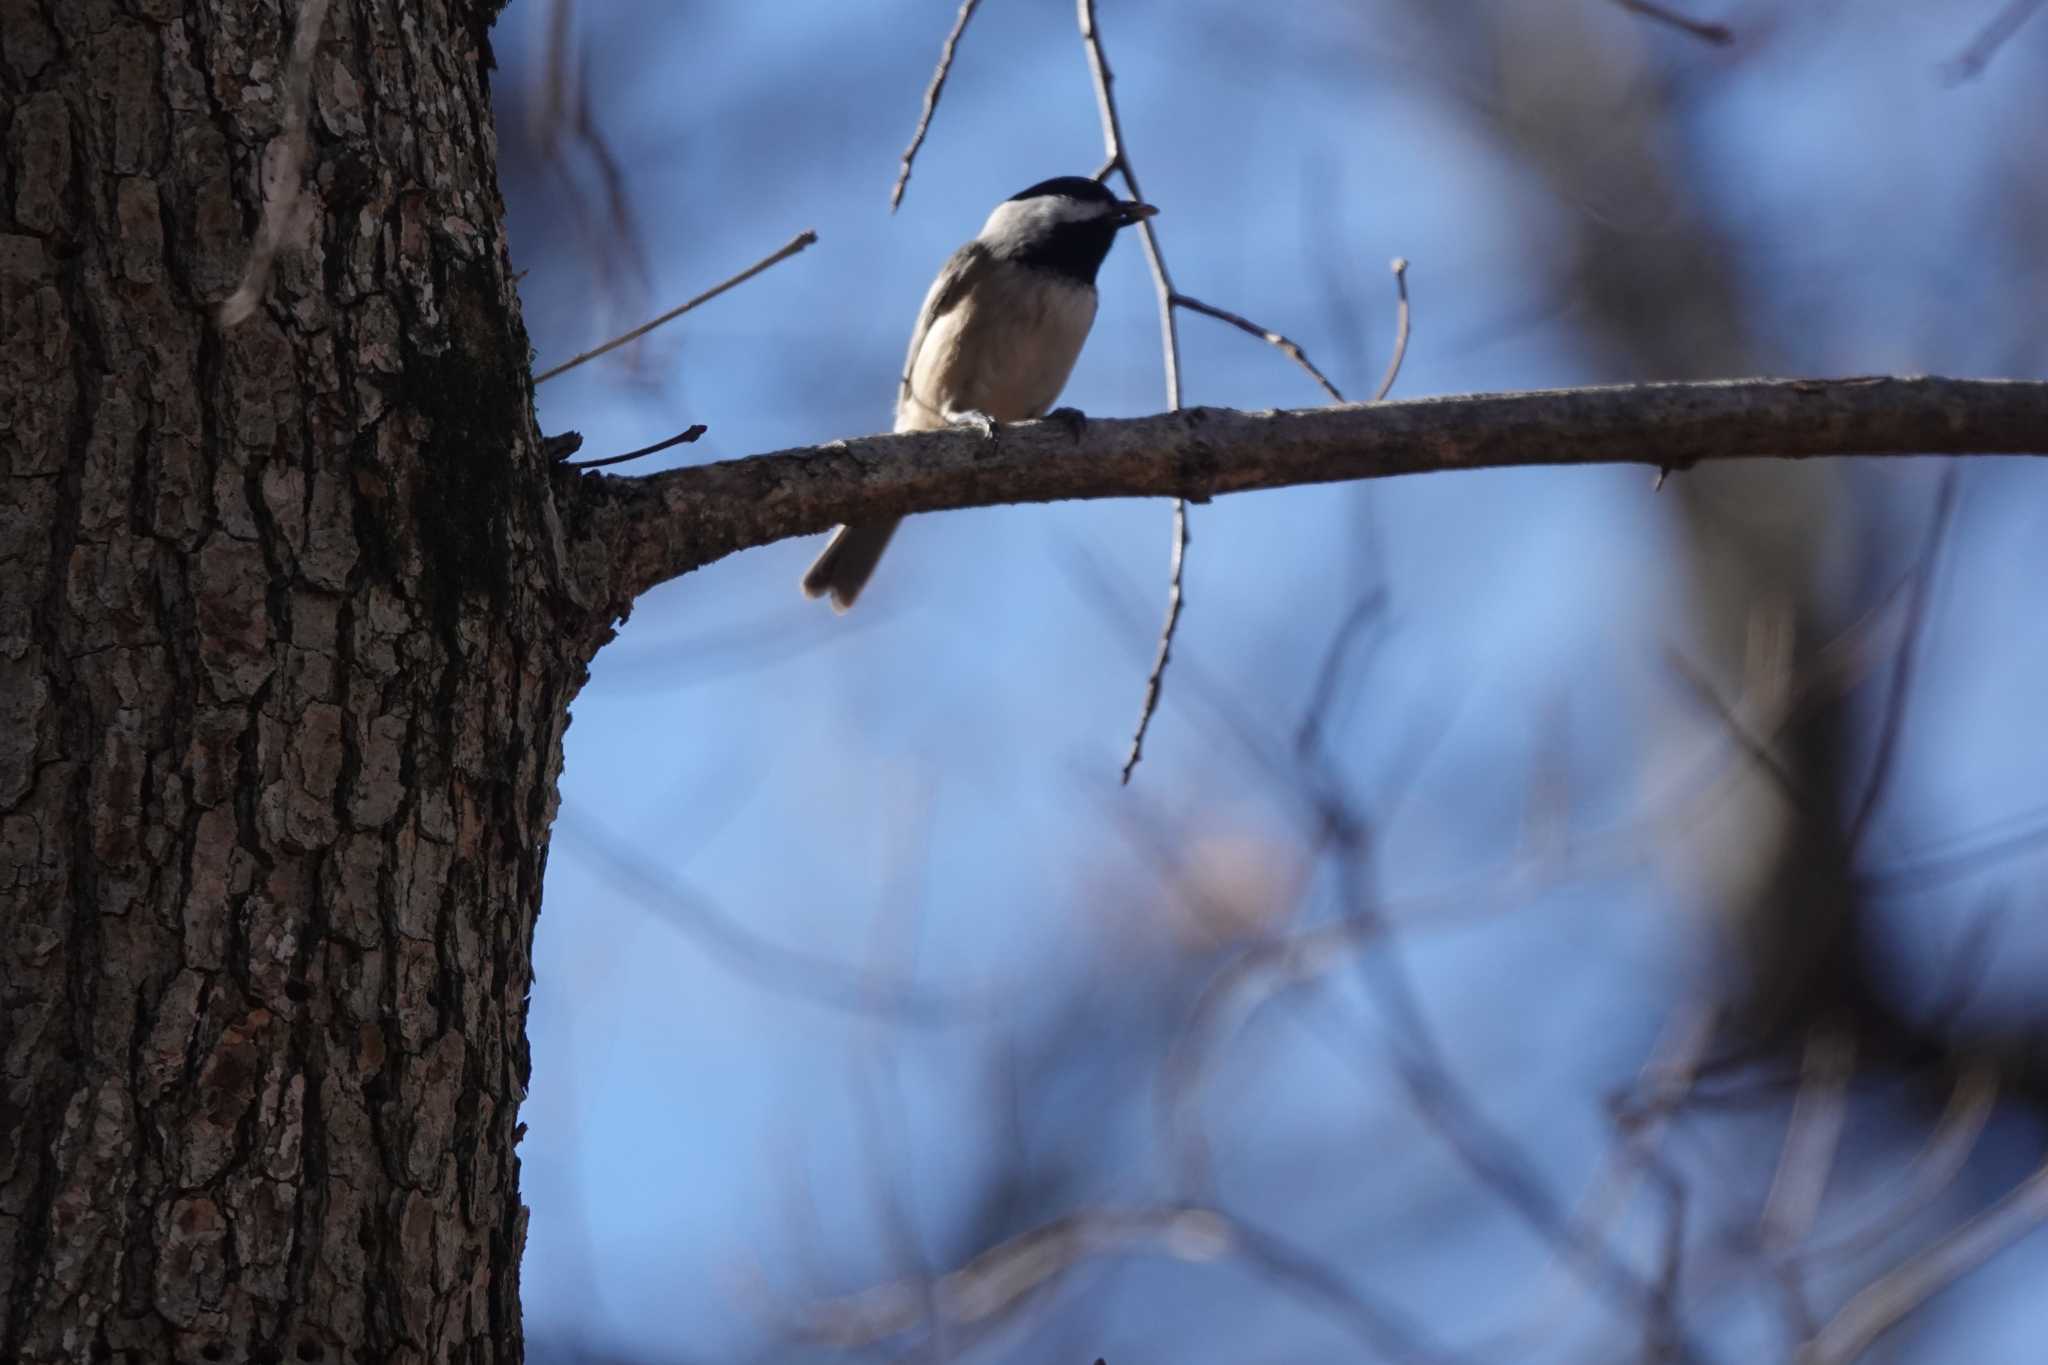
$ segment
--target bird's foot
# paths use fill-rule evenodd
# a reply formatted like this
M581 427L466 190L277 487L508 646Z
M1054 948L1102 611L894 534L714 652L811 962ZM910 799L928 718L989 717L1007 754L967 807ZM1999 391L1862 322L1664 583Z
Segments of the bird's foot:
M970 427L978 431L985 442L994 443L997 437L997 424L993 418L979 410L966 410L948 414L948 419L953 425Z
M1085 433L1088 422L1086 415L1076 407L1064 406L1052 410L1044 415L1046 421L1056 423L1063 427L1072 442L1078 443Z

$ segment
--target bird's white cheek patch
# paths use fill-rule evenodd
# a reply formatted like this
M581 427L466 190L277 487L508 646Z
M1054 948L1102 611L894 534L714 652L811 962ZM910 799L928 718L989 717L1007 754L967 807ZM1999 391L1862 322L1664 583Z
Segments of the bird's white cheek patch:
M1103 218L1111 211L1108 205L1090 201L1054 196L1040 196L1029 200L1005 202L997 207L985 224L980 238L985 241L1017 238L1028 239L1040 236L1060 225L1097 221Z

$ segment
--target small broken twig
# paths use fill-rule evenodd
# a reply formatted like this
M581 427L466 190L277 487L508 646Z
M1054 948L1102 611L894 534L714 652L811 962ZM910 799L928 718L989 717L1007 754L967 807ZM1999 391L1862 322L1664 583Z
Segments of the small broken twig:
M772 254L669 311L642 325L535 377L536 386L641 337L726 292L815 243L818 239L815 230L805 230Z
M594 469L618 464L639 458L682 444L692 443L699 439L708 429L704 424L693 424L678 434L665 440L624 454L585 461L562 461L565 468L583 470Z
M912 138L901 159L901 168L892 188L890 202L892 213L899 207L912 171L913 163L927 134L953 61L958 43L981 0L963 0L954 23L945 40L939 60L924 95L922 110Z
M1397 380L1405 359L1411 333L1411 309L1406 274L1409 262L1403 257L1396 257L1389 263L1397 286L1397 321L1395 342L1388 367L1371 401L1375 403L1385 400Z

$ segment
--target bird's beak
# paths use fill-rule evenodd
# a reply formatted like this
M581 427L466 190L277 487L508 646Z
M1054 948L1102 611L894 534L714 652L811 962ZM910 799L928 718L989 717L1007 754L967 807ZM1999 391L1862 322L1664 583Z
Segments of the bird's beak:
M1154 206L1136 201L1121 201L1118 206L1121 226L1127 226L1154 216L1159 210Z

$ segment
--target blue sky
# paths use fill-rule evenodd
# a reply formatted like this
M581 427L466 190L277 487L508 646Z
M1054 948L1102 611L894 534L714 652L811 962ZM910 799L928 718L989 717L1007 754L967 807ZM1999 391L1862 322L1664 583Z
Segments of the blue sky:
M1396 901L1510 865L1553 789L1574 829L1609 828L1638 812L1675 748L1712 741L1662 661L1670 646L1705 648L1673 499L1635 469L1457 475L1239 496L1196 510L1181 661L1132 790L1115 785L1163 603L1169 508L1144 501L991 509L912 521L855 613L838 620L795 589L816 540L737 555L646 596L577 699L537 949L524 1185L533 1214L524 1288L531 1330L666 1361L768 1354L801 1304L967 1256L965 1213L1012 1169L993 1058L1043 1054L1052 1088L1030 1096L1039 1154L1064 1153L1073 1200L1169 1198L1144 1097L1199 966L1147 847L1203 848L1309 920L1329 911L1326 871L1299 872L1301 830L1229 729L1289 738L1337 621L1375 582L1386 590L1385 638L1333 716L1332 747L1363 792L1392 782L1375 858L1381 892ZM2048 26L2027 31L1972 85L1935 79L1991 7L1745 5L1723 16L1754 40L1724 55L1595 0L1493 6L1506 59L1477 66L1405 5L1101 4L1128 139L1179 287L1294 336L1351 396L1371 392L1394 333L1390 257L1408 257L1416 323L1397 397L1643 378L1590 332L1561 260L1589 218L1639 241L1711 224L1757 368L1784 373L2033 374L2042 363L2040 206L2006 230L2014 177L2037 175ZM606 256L569 213L570 197L516 126L541 57L542 6L517 0L495 35L513 251L542 368L713 283L810 227L819 244L659 335L626 365L589 365L540 391L542 429L583 431L588 455L630 449L701 420L710 434L647 467L807 444L885 428L903 343L929 276L997 200L1036 180L1100 163L1100 127L1069 3L987 0L969 31L900 212L886 198L953 4L581 4L575 22L594 116L627 172L648 278L604 307ZM1420 935L1402 951L1446 1045L1562 1193L1587 1179L1605 1123L1599 1099L1640 1066L1708 938L1678 859L1650 846L1611 872L1511 901L1513 912ZM1396 1096L1326 1044L1371 1015L1349 987L1313 1011L1260 1012L1224 1050L1210 1113L1224 1188L1428 1318L1471 1308L1471 1284L1525 1280L1543 1254L1471 1191ZM2048 516L2030 463L1971 466L1895 807L1879 821L1879 847L1897 854L2041 805L2043 635L2037 603ZM1165 1262L1096 1270L988 1354L1240 1358L1249 1340L1305 1357L1344 1339L1236 1270ZM1937 468L1815 468L1797 514L1773 523L1767 484L1732 476L1703 500L1773 536L1808 539L1840 607L1919 544ZM1610 94L1616 127L1651 93L1676 109L1660 132L1676 195L1601 180L1602 123L1563 154L1603 191L1573 200L1503 131L1572 79ZM1096 415L1141 415L1163 406L1155 301L1140 253L1126 242L1104 268L1100 317L1063 400ZM1249 407L1314 405L1319 392L1279 354L1205 318L1182 317L1188 402ZM909 972L944 1022L875 1019L719 946L710 919L814 960L829 986ZM1902 920L1904 944L1953 940L1952 915Z

